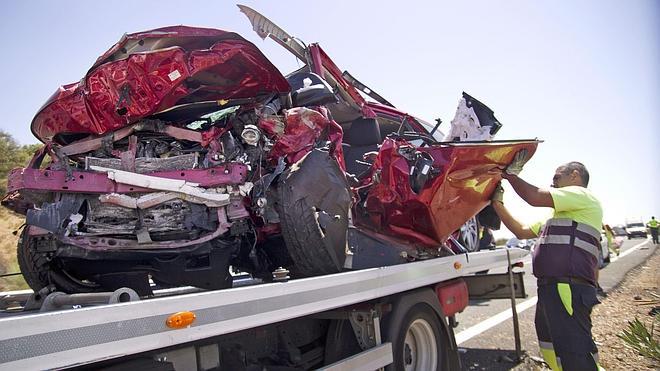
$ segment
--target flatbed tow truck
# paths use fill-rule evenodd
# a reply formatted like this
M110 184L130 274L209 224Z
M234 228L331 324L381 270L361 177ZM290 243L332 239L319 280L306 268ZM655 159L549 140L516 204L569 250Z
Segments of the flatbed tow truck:
M56 369L71 368L94 369L210 370L292 370L311 369L334 370L372 370L382 368L397 370L460 370L458 350L454 337L455 315L467 306L469 297L512 298L525 296L521 272L512 272L528 252L520 249L495 249L431 259L386 267L366 269L301 279L287 280L286 271L276 277L280 282L253 284L250 279L235 279L234 288L212 291L184 288L157 291L153 298L140 300L130 289L113 293L67 295L54 292L44 298L36 294L28 295L24 292L0 293L4 309L0 316L0 370ZM509 266L508 273L496 275L474 274L480 272ZM11 311L11 303L40 309ZM100 298L107 304L86 306ZM515 305L511 305L516 326Z

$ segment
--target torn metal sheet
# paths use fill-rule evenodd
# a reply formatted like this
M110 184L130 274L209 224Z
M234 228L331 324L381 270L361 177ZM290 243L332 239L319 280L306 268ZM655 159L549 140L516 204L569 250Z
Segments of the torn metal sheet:
M198 167L198 153L194 153L166 158L142 158L144 157L135 158L134 166L135 168L134 172L141 174L150 173L157 171L165 171L178 170L193 169ZM85 158L85 167L88 171L92 166L96 166L122 170L122 160L114 158L99 158L90 156Z
M211 200L191 195L174 192L157 192L155 193L150 193L140 197L133 197L123 194L114 193L108 194L103 194L99 196L99 200L103 203L107 203L134 209L146 209L174 199L179 199L198 204L202 204L211 207L220 207L229 203L224 200Z
M89 250L122 250L145 249L173 249L191 246L199 245L205 242L211 241L222 235L229 230L231 223L227 221L227 217L224 208L217 208L218 224L216 230L199 238L191 240L177 240L161 241L141 244L137 241L132 239L122 239L102 236L96 237L61 237L60 242Z
M299 59L304 62L307 62L307 50L297 39L291 36L285 31L267 18L249 7L242 5L237 5L239 8L248 18L253 27L254 31L263 39L269 37L292 53Z
M54 233L60 232L64 230L68 224L66 222L71 215L78 214L85 200L83 196L72 194L63 194L60 200L54 203L44 203L40 209L31 209L27 211L26 222L29 225L37 226Z
M109 179L125 184L133 185L145 188L164 191L168 191L180 193L191 196L198 199L214 202L216 206L228 205L229 201L229 195L227 194L209 192L202 188L196 183L188 182L184 180L168 179L140 174L114 169L95 166L91 166L91 170L102 172L106 172Z

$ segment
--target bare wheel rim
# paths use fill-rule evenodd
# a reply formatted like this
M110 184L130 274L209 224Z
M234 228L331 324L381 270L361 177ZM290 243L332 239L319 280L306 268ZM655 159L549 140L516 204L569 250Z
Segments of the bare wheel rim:
M408 371L436 370L438 363L438 352L436 336L430 323L423 319L417 319L409 325L404 341L403 352L404 369Z
M476 217L471 217L460 229L460 236L465 248L469 251L476 251L479 243L478 238L478 230Z

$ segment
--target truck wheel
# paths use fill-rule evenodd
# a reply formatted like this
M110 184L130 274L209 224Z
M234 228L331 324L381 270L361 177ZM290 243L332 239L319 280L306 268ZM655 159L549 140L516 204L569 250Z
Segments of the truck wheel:
M417 371L444 370L447 362L447 354L438 317L428 305L420 303L412 307L403 318L400 324L391 324L389 329L390 335L386 338L392 342L393 352L393 363L385 369L392 371Z
M280 176L278 184L279 204L278 208L283 236L288 252L293 262L292 273L298 277L337 273L343 268L345 257L345 250L348 227L348 211L352 199L346 179L335 159L329 156L327 152L313 149L308 155L292 166Z
M357 340L354 332L349 320L331 320L326 337L325 347L324 364L326 366L361 352L362 350Z
M22 230L17 247L17 259L20 270L26 282L31 289L36 292L49 285L54 284L57 290L69 293L78 293L95 292L100 290L100 286L95 283L78 279L68 272L60 267L54 262L49 260L45 253L40 253L36 251L36 246L27 233L29 226Z

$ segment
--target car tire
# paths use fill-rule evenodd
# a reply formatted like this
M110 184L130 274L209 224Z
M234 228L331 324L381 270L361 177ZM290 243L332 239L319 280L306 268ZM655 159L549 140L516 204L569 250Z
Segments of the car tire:
M313 150L281 175L278 184L279 203L278 208L282 233L293 266L289 268L294 276L303 277L335 273L342 270L345 258L345 251L348 227L348 213L352 199L349 187L343 172L335 159L323 150Z
M445 370L447 361L447 350L438 317L431 307L423 303L419 303L410 308L399 323L390 324L386 340L392 342L393 363L385 368L391 371L416 370L421 371Z
M46 256L43 254L38 254L30 248L27 233L28 226L22 230L18 240L17 249L17 260L19 267L24 279L30 288L35 292L37 292L49 284L49 275L48 262Z
M20 270L26 282L31 289L36 292L49 285L54 285L56 290L68 293L81 293L96 292L101 290L100 286L93 282L80 280L76 278L70 273L58 266L56 262L49 260L47 254L37 252L35 246L28 234L29 225L21 231L17 247L17 259Z

